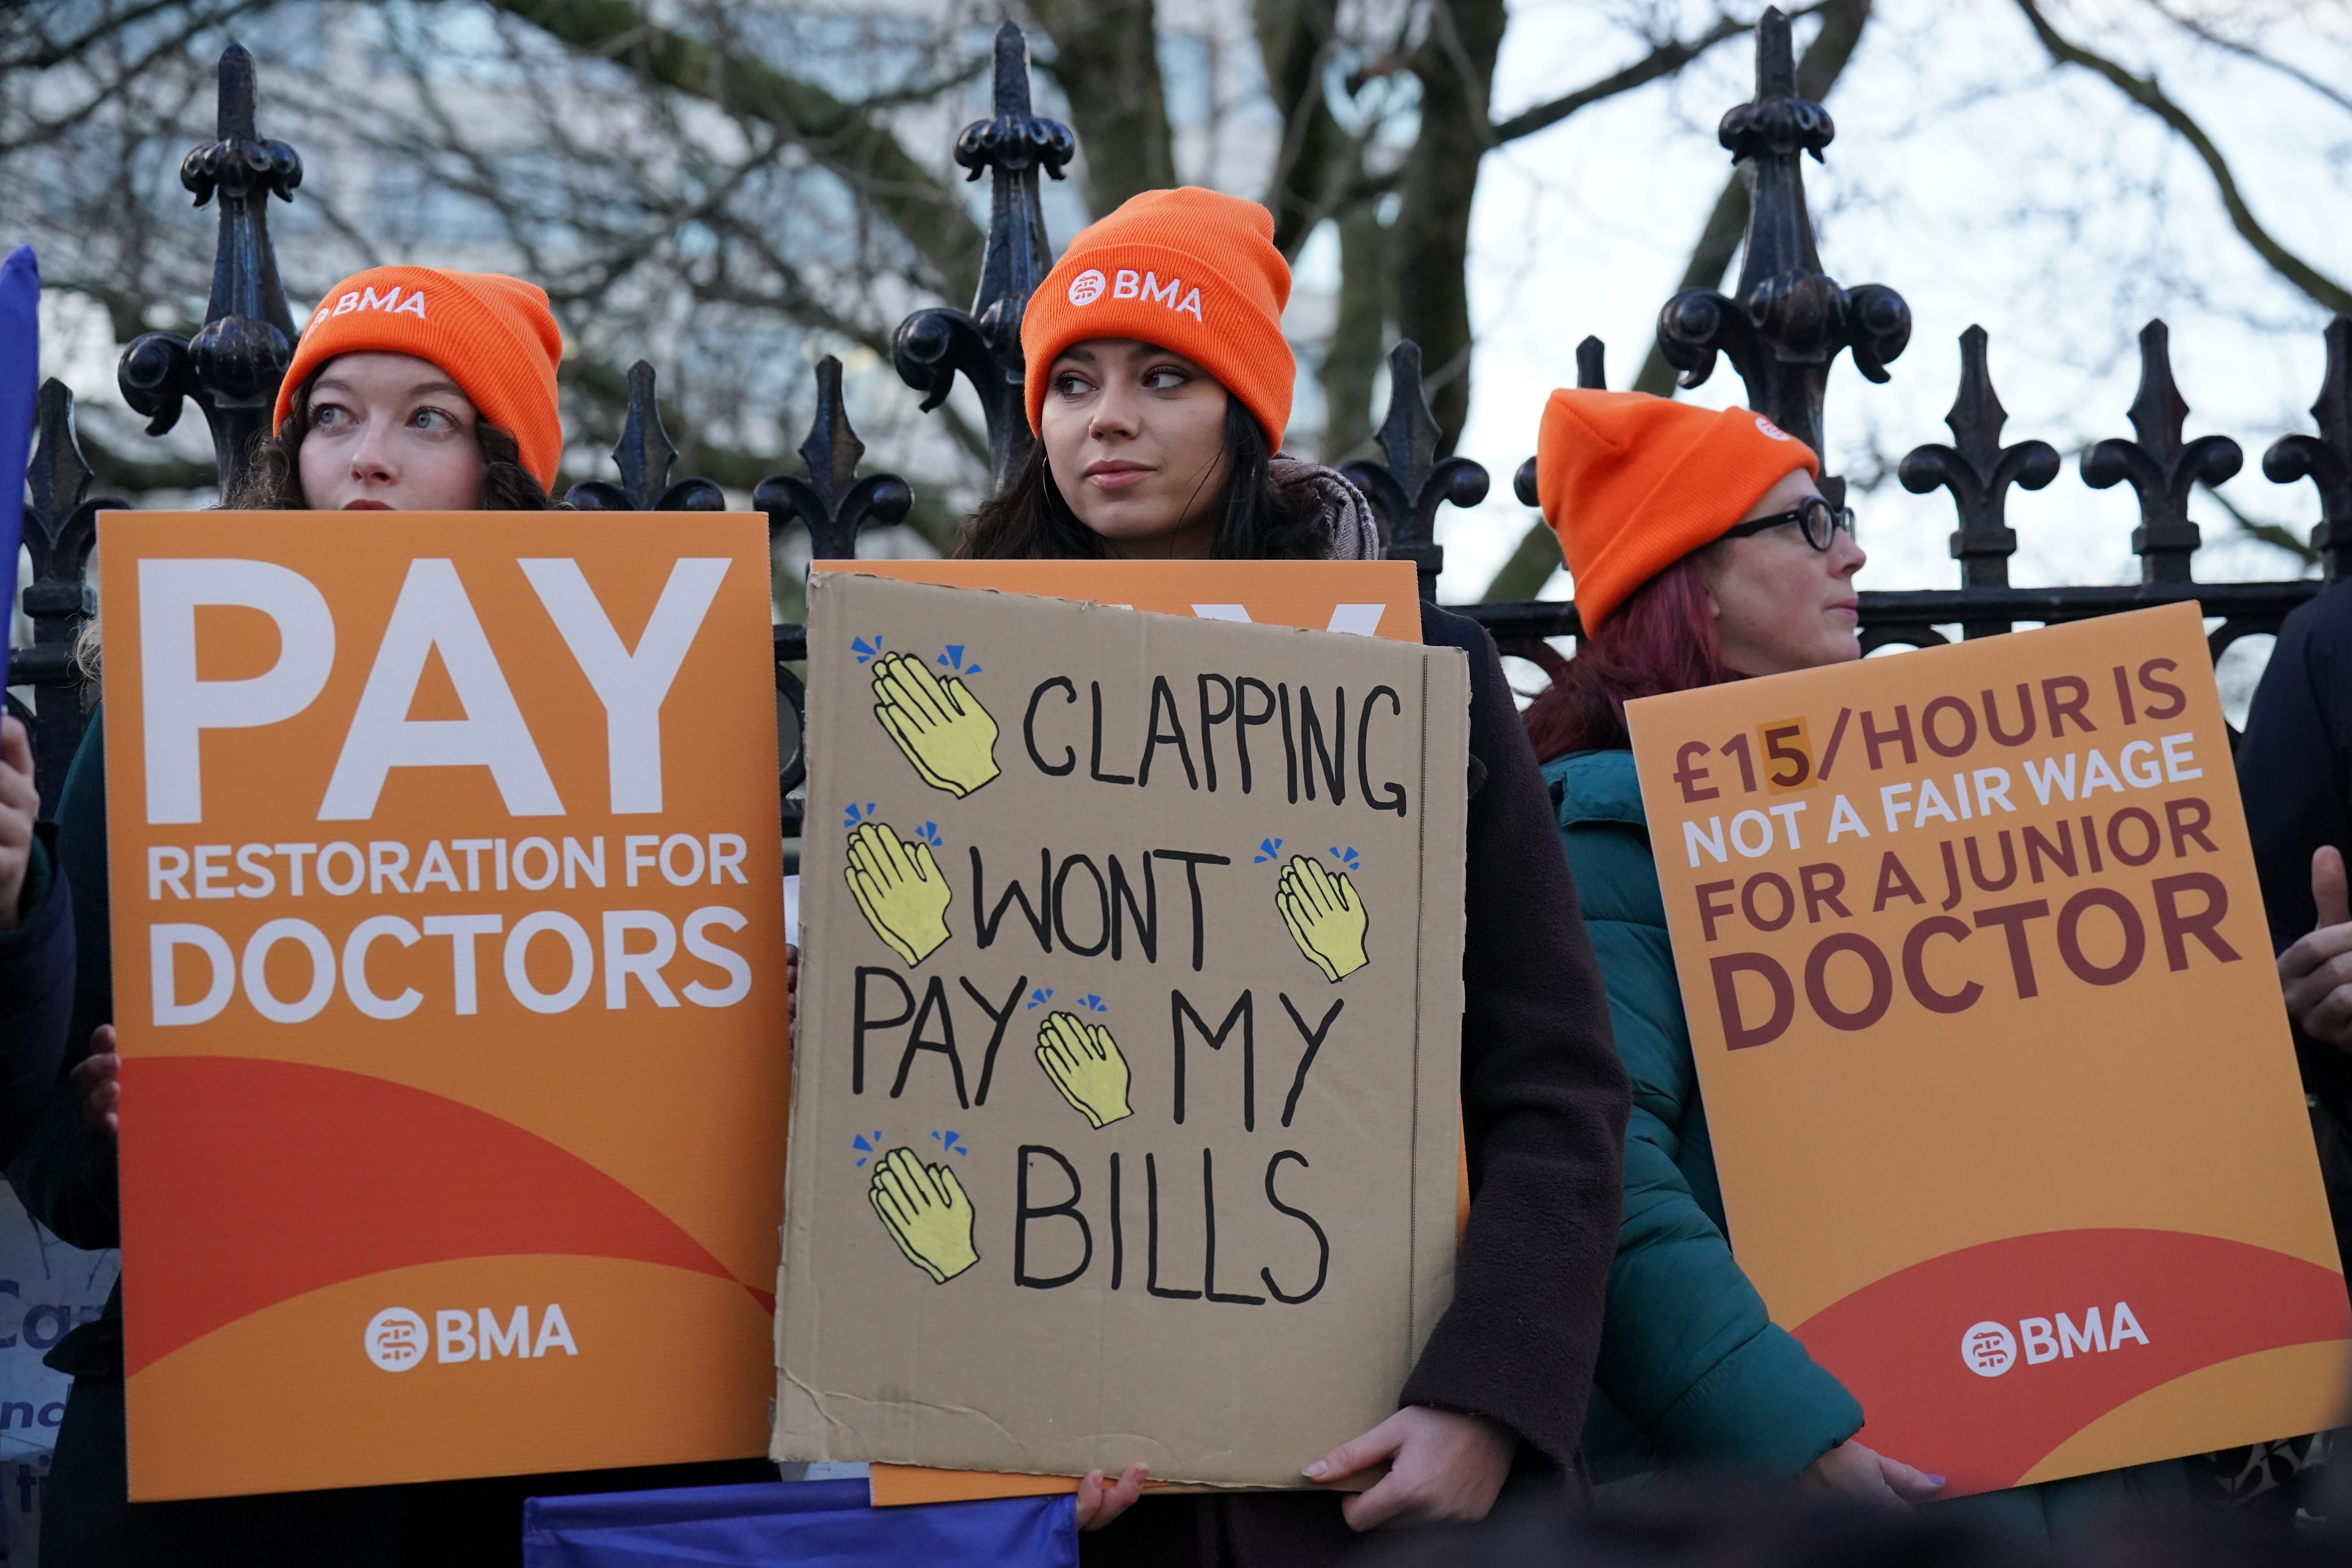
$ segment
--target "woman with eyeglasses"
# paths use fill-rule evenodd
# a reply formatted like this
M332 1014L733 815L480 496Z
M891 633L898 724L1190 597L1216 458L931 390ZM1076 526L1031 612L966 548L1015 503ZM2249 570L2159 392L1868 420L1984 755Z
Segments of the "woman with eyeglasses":
M1623 710L1633 699L1850 660L1859 656L1854 575L1865 561L1846 512L1820 495L1816 455L1749 409L1708 410L1642 395L1566 389L1552 394L1541 425L1537 466L1543 514L1559 536L1585 636L1565 674L1528 709L1525 721L1557 800L1557 818L1606 982L1616 1043L1636 1095L1625 1148L1625 1197L1584 1445L1597 1483L1681 1464L1782 1474L1890 1502L1931 1498L1942 1481L1852 1441L1864 1414L1849 1392L1769 1318L1727 1242L1722 1205Z
M1556 816L1609 996L1614 1038L1635 1092L1624 1153L1624 1200L1583 1445L1595 1483L1625 1482L1664 1468L1704 1467L1801 1478L1806 1484L1895 1505L1931 1500L1944 1480L1852 1440L1864 1416L1851 1393L1770 1318L1732 1251L1625 720L1624 703L1638 698L1852 660L1860 656L1854 578L1865 561L1850 512L1821 496L1817 454L1748 408L1708 410L1641 395L1565 389L1552 394L1542 420L1537 460L1540 505L1563 546L1585 635L1564 675L1524 715L1556 802ZM2181 1496L2189 1483L2178 1460L1939 1503L2039 1534L2124 1499Z

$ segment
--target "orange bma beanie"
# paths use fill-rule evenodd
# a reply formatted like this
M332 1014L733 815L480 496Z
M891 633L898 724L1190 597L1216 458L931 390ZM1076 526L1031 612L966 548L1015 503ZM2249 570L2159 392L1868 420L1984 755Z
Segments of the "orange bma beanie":
M1156 344L1197 363L1255 416L1272 449L1280 448L1292 403L1296 363L1280 324L1291 285L1290 268L1272 243L1273 218L1260 205L1198 187L1141 193L1078 234L1030 300L1022 326L1029 424L1037 431L1051 363L1071 343L1097 338L1128 338Z
M1811 449L1751 410L1737 406L1716 411L1643 394L1562 388L1552 393L1542 416L1536 461L1541 512L1560 541L1582 626L1591 633L1651 578L1691 552L1717 541L1786 475L1800 468L1818 477L1821 464Z
M305 327L277 397L273 434L288 418L295 393L328 361L348 353L378 352L411 354L437 365L464 392L482 418L514 436L522 465L544 488L553 489L562 442L555 380L562 340L543 289L506 275L394 266L368 269L346 279L327 293Z

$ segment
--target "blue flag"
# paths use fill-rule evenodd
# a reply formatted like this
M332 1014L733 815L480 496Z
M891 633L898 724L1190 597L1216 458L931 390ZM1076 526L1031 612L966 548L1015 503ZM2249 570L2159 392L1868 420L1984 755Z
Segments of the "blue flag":
M9 604L13 606L22 529L26 469L34 427L38 374L38 271L34 250L28 245L14 250L0 266L0 563L4 563ZM8 665L7 637L0 627L0 689L5 689Z
M850 1480L730 1486L528 1500L523 1511L524 1568L676 1568L679 1563L760 1565L806 1563L835 1568L898 1568L909 1563L954 1563L962 1568L1077 1568L1074 1500L1068 1495L878 1509L870 1506L866 1480Z

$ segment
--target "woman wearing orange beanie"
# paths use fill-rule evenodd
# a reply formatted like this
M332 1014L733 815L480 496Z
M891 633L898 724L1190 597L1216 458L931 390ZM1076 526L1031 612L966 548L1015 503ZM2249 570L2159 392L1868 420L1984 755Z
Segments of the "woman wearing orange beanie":
M508 276L387 266L355 274L327 293L307 324L277 397L272 437L259 445L247 478L225 503L235 510L543 510L549 507L562 444L555 381L562 340L542 289Z
M358 273L325 295L301 337L277 403L275 430L227 505L252 510L546 510L562 446L555 377L562 339L542 291L510 278L396 266ZM120 1289L96 1321L77 1327L50 1352L50 1364L74 1376L47 1487L41 1561L71 1568L190 1563L384 1564L512 1560L525 1481L466 1482L130 1505L127 1497ZM25 1206L71 1245L94 1248L119 1245L114 1137L120 1096L113 1038L105 832L103 725L92 721L60 795L58 857L75 894L80 980L67 1046L72 1078L53 1095L33 1142L7 1173ZM662 1477L664 1483L756 1479L756 1468Z
M1506 1483L1557 1489L1578 1469L1577 1445L1614 1232L1626 1085L1606 1039L1604 1003L1539 778L1492 644L1475 624L1424 604L1423 641L1463 649L1473 675L1461 1094L1473 1198L1449 1310L1434 1329L1388 1421L1328 1455L1297 1457L1308 1479L1336 1482L1386 1461L1389 1472L1359 1495L1310 1492L1145 1500L1105 1532L1084 1537L1087 1560L1307 1564L1337 1559L1355 1531L1385 1523L1482 1518ZM1023 329L1028 407L1040 440L1027 466L967 526L958 554L991 558L1378 559L1380 545L1364 498L1330 470L1279 456L1296 368L1280 324L1290 279L1264 207L1207 191L1149 192L1079 235L1029 302ZM1140 1466L1106 1491L1098 1473L1080 1486L1081 1521L1099 1528L1135 1503Z
M1022 330L1029 425L1042 437L1013 479L968 522L955 553L967 558L1074 558L1380 559L1378 531L1363 497L1330 469L1278 455L1289 415L1297 366L1280 323L1290 289L1289 268L1271 242L1271 216L1255 204L1195 188L1143 193L1079 235L1027 304Z
M1633 699L1857 658L1855 574L1865 562L1848 513L1821 498L1816 454L1749 409L1708 410L1642 395L1568 389L1552 393L1540 428L1537 463L1540 506L1560 540L1586 636L1563 677L1528 709L1524 720L1556 793L1556 817L1609 988L1615 1041L1633 1084L1634 1105L1626 1140L1624 1204L1584 1446L1602 1483L1679 1464L1778 1474L1880 1501L1923 1501L1943 1480L1852 1441L1864 1415L1845 1387L1770 1319L1731 1250L1623 710ZM1944 1505L2042 1517L2082 1482ZM2136 1485L2161 1484L2167 1467L2144 1467Z

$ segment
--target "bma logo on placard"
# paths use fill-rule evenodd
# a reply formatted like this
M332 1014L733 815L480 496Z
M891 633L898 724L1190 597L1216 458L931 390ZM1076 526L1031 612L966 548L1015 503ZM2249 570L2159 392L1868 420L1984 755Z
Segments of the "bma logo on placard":
M504 1319L491 1309L436 1310L432 1332L423 1315L404 1307L385 1308L370 1320L363 1335L363 1347L371 1362L381 1370L401 1373L424 1363L430 1351L439 1363L542 1358L559 1350L568 1357L580 1354L561 1304L551 1303L541 1312L534 1335L530 1307L518 1304Z
M2150 1340L2126 1301L2117 1301L2103 1323L2101 1310L2095 1306L2084 1311L2080 1327L2065 1311L2055 1314L2054 1329L2052 1318L2031 1317L2021 1320L2014 1333L2005 1322L1979 1321L1964 1331L1959 1352L1968 1370L1982 1377L2000 1377L2017 1363L2021 1342L2026 1364L2037 1365L2083 1353L2106 1353L2131 1341L2147 1347Z

